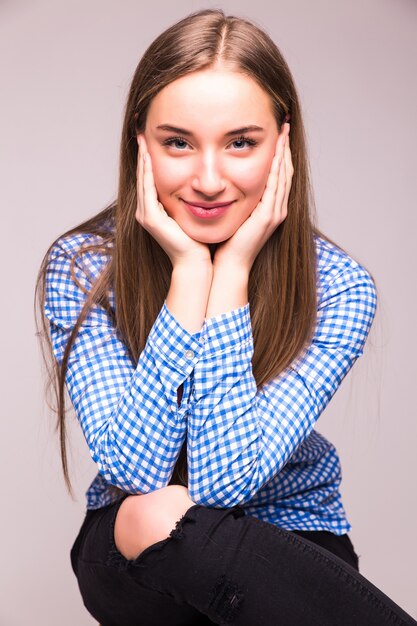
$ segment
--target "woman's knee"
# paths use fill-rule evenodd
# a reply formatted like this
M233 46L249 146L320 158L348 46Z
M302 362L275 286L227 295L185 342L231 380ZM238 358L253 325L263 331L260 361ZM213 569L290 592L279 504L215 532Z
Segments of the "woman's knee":
M122 503L116 517L114 531L114 538L117 549L128 559L137 558L141 552L154 543L168 537L177 522L194 503L189 496L187 488L179 485L168 485L167 487L145 494L128 496Z

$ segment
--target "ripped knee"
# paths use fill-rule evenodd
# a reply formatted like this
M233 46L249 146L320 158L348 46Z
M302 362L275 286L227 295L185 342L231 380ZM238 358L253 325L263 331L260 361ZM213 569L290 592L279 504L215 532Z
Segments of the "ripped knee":
M128 496L120 507L116 517L114 529L114 541L119 552L127 559L136 559L147 548L154 543L167 538L176 520L188 510L194 503L187 495L187 490L180 486L173 485L145 494Z

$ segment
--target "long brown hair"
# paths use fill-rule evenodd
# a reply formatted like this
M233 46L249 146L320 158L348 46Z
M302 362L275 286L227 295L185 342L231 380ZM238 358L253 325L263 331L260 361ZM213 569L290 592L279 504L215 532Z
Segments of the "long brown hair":
M53 359L49 372L49 380L54 390L64 478L71 494L66 452L65 410L65 380L69 355L76 336L91 307L98 304L106 309L135 363L145 346L147 337L168 293L172 268L169 257L153 238L135 219L136 199L137 134L144 131L148 108L155 95L171 82L189 73L220 65L243 73L255 80L270 96L277 125L280 131L286 117L290 114L291 134L291 152L294 169L287 216L265 244L253 264L249 278L249 300L254 341L253 372L258 388L278 375L309 345L314 333L317 311L315 234L336 245L312 223L313 204L305 136L299 100L291 73L280 51L268 35L255 24L236 16L226 16L221 9L193 12L166 30L151 43L137 66L127 99L120 148L120 169L117 199L97 215L65 233L61 237L77 233L95 234L101 243L80 249L73 261L86 251L109 255L109 262L86 296L85 304L71 333L60 366ZM47 348L42 344L46 364L51 362L52 348L43 308L45 299L45 275L49 255L55 240L45 255L39 271L35 295L41 316L42 332ZM170 483L187 485L186 442L184 443ZM109 289L114 289L117 315L111 308L107 296Z

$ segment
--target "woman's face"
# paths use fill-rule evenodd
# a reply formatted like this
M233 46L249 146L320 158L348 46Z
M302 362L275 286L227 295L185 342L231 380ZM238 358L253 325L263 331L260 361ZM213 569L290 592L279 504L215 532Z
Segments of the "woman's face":
M264 191L278 136L278 129L272 110L272 102L268 94L252 79L240 73L223 69L209 69L192 73L170 83L155 96L149 107L144 135L152 161L154 179L158 197L167 212L191 238L204 243L218 243L231 237L256 207ZM219 216L207 210L204 218L191 211L186 202L211 204L232 202ZM255 125L260 129L247 129Z

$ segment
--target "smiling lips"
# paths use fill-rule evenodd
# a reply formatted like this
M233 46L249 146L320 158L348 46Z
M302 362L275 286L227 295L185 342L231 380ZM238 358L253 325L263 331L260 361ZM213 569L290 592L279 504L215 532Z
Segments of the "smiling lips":
M218 203L207 203L203 202L195 203L190 203L183 200L184 204L192 214L196 217L206 219L210 219L222 216L226 212L228 208L234 201Z
M206 209L211 209L219 207L223 207L228 205L232 203L234 201L232 201L217 203L194 202L189 202L184 200L184 202L190 206L198 207Z

